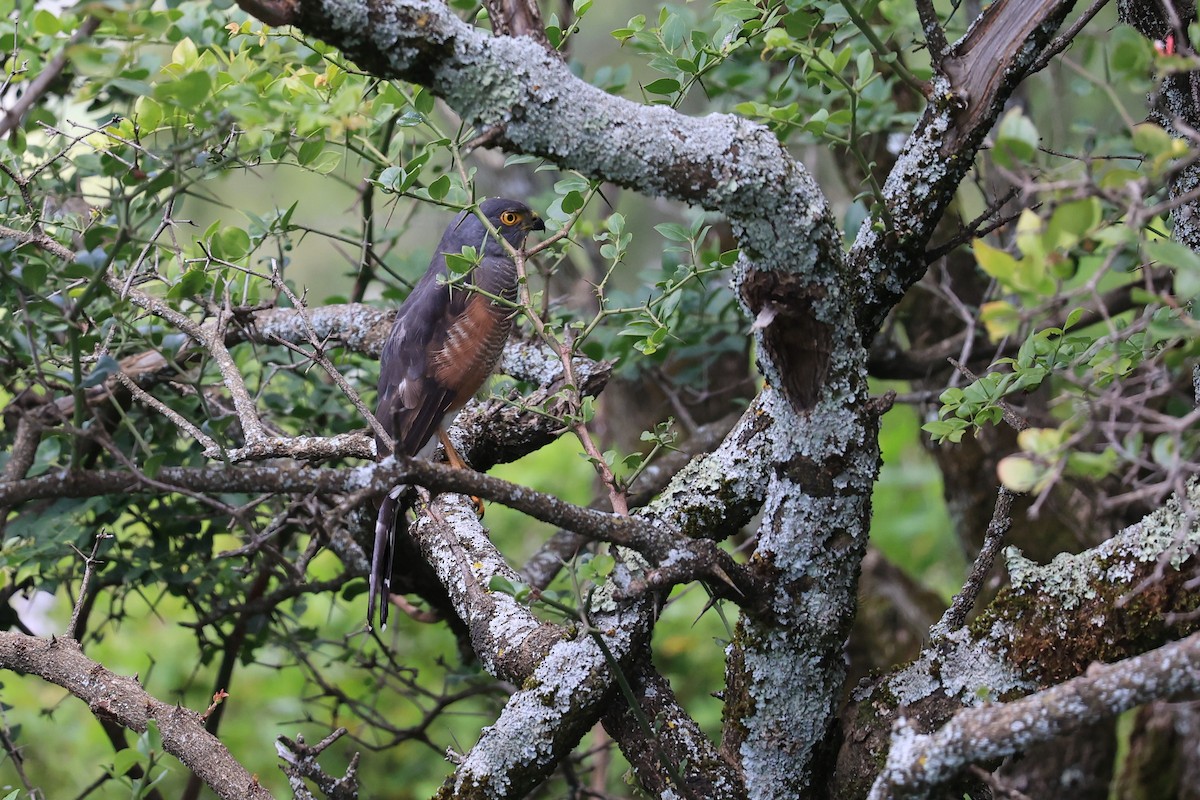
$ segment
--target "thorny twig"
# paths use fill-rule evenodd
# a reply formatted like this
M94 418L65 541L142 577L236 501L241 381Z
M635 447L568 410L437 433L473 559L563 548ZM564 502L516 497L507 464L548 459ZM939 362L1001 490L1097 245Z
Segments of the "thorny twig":
M1014 493L1002 486L998 492L992 519L985 534L984 542L963 586L941 618L930 630L930 635L933 640L943 639L950 633L962 627L979 594L985 579L991 568L1003 542L1004 536L1012 523L1011 508Z
M82 611L96 564L105 563L96 559L101 543L105 540L113 538L112 534L99 530L95 536L93 546L90 554L86 555L71 543L70 547L84 560L84 572L76 599L66 631L66 636L73 640L78 641L81 633L80 628L82 624Z

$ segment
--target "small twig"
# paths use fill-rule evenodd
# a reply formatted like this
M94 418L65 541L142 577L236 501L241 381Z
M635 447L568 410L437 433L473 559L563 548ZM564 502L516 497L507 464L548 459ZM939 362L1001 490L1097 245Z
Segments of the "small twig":
M985 783L993 792L992 796L994 800L1032 800L1032 798L1000 780L995 774L973 764L969 770L973 775Z
M231 313L227 305L219 315L215 325L211 326L197 324L192 318L168 305L164 300L147 294L134 287L125 288L123 281L109 271L104 274L103 280L115 294L173 325L207 350L220 371L223 384L230 394L248 447L260 444L267 439L254 402L250 397L242 375L224 342L224 330Z
M201 721L206 721L222 702L229 697L229 693L223 689L214 692L211 704L201 716Z
M164 416L178 428L201 444L206 452L220 452L218 443L177 412L140 387L135 381L122 371L117 371L114 376L138 400Z
M581 416L576 415L570 427L580 442L608 491L610 503L613 512L622 516L629 516L627 491L619 483L614 473L596 444L586 423ZM567 385L577 386L571 356L572 347L569 341L548 341L558 353L564 368Z
M313 353L307 353L292 344L277 337L268 337L314 361L324 370L367 422L379 442L390 443L394 439L386 431L355 390L324 354L326 343L320 340L308 317L308 311L306 303L296 295L283 279L277 261L272 258L270 278L272 284L286 295L293 306L299 313L299 320L313 349Z
M497 125L491 127L469 140L460 147L464 154L468 154L481 147L491 146L503 133L505 129L501 126Z
M100 530L95 536L92 550L90 554L86 555L71 543L70 547L84 560L84 572L79 590L67 628L65 636L78 642L82 621L82 612L87 594L90 581L93 576L95 565L105 563L96 558L100 545L104 540L113 538L113 535Z
M24 770L24 756L13 738L5 713L5 706L0 703L0 742L12 765L27 794L31 798L43 796L41 790L34 787Z
M1001 197L993 200L983 212L965 226L947 241L925 252L926 263L931 264L971 240L985 236L1019 218L1021 211L1002 216L988 223L1004 206L1018 195L1020 190L1014 186ZM1032 206L1035 210L1040 204Z
M932 0L916 0L915 4L918 12L930 57L935 68L940 68L941 62L949 53L950 49Z
M321 793L329 800L358 800L357 770L360 754L354 753L343 777L335 779L323 770L316 761L322 752L347 733L347 728L340 727L314 745L306 745L302 735L298 735L294 741L283 735L277 736L276 751L283 763L280 768L288 778L290 786L297 798L309 798L313 797L304 782L305 778L313 781Z
M58 78L68 62L68 53L74 45L91 36L100 24L100 18L90 15L84 18L69 40L45 65L36 77L24 85L24 90L20 98L8 108L0 119L0 137L4 137L19 124L26 111L38 103Z
M593 628L588 620L589 633L597 645L610 668L621 693L626 701L628 709L646 738L656 749L660 765L675 787L687 798L694 798L695 796L680 775L678 765L668 757L662 748L662 739L656 736L652 725L645 715L642 706L632 688L622 666L606 643L602 632Z
M175 201L175 196L171 196L166 202L162 217L156 229L147 240L141 252L131 265L122 291L119 296L126 296L136 277L141 266L150 253L154 245L163 232L173 225L174 221L171 216L173 212Z
M901 61L898 54L889 50L885 42L879 37L874 28L861 14L858 6L850 0L840 0L841 4L851 21L867 40L878 57L880 61L887 64L900 80L919 95L925 96L925 91L920 80L915 77Z
M1108 4L1109 0L1094 0L1092 4L1061 34L1048 44L1040 55L1028 68L1027 74L1032 74L1044 68L1052 58L1064 50L1074 39L1077 34Z
M0 225L0 238L10 239L21 244L29 244L47 252L56 257L68 263L72 262L75 256L74 252L47 235L23 231Z
M961 589L940 619L930 630L930 638L935 641L942 640L952 632L961 628L974 605L985 580L1000 550L1004 536L1012 524L1011 507L1014 493L1002 486L998 492L992 518L986 531L983 544Z

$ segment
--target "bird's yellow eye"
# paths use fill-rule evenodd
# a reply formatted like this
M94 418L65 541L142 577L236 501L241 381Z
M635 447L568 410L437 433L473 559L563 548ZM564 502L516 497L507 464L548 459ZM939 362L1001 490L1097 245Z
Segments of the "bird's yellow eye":
M519 217L517 213L512 211L505 211L501 213L499 218L502 224L506 226L512 226L517 224Z

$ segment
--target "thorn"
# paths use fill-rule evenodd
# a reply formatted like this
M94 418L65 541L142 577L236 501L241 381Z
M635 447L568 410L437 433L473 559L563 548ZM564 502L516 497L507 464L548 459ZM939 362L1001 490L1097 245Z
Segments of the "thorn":
M718 565L713 565L711 569L711 573L720 579L736 592L740 595L744 596L738 587L723 569Z
M716 596L710 595L708 601L694 620L692 626L694 627L700 620L710 609L714 608L719 599Z

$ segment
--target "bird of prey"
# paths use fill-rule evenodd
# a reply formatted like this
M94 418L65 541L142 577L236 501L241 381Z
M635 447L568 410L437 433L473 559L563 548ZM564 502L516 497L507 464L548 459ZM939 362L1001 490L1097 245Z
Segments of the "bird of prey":
M516 299L517 270L507 248L472 211L463 211L447 228L425 273L399 309L381 355L377 418L392 441L376 443L381 459L390 451L398 457L419 455L436 431L453 466L463 466L441 427L446 419L463 406L479 389L492 372L512 327L513 308L493 298ZM373 620L375 604L379 602L381 627L387 623L397 520L403 521L402 497L408 487L399 486L384 497L377 519L370 577L368 624ZM494 230L515 249L521 248L529 232L545 230L543 220L523 202L495 197L483 201L478 208ZM469 246L480 258L463 280L452 280L445 256L459 254Z

